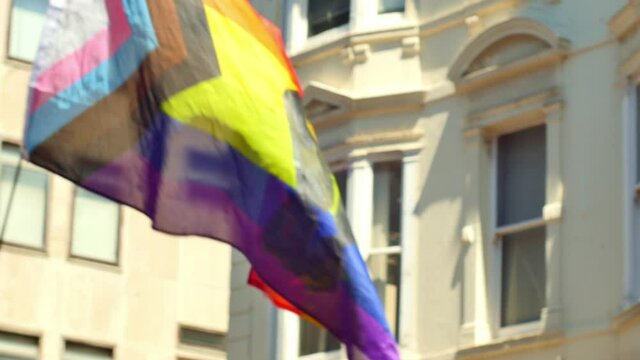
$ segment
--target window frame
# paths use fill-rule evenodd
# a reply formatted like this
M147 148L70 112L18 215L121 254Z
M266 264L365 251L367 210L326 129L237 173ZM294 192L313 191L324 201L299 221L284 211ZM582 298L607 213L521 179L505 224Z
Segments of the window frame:
M118 206L118 210L116 230L117 235L116 242L116 262L111 262L73 254L73 237L75 222L76 200L77 192L79 187L75 185L72 192L71 205L69 235L67 258L71 260L78 260L83 262L104 265L112 267L120 267L122 262L122 255L123 219L124 215L123 210L123 206L113 200L105 198L113 202ZM86 189L85 189L87 191L91 191Z
M545 293L545 303L541 309L540 318L537 320L504 326L502 324L502 311L503 307L502 298L503 284L502 280L504 256L504 237L519 234L533 229L546 228L553 219L546 219L544 214L546 205L548 201L547 196L548 162L546 163L545 176L545 196L543 209L541 209L542 216L508 225L499 226L499 211L498 196L500 191L498 187L499 183L499 148L498 143L501 136L512 134L541 126L545 127L545 157L548 157L549 149L547 124L543 122L529 124L525 127L510 131L497 134L491 139L491 217L494 248L493 279L496 285L493 291L493 295L495 299L493 313L493 325L497 330L498 338L508 338L523 334L540 332L544 324L544 313L547 306L548 295ZM545 235L545 267L549 266L546 254L546 248L548 244L547 235ZM545 271L545 287L548 287L549 277L548 271Z
M21 152L21 144L14 142L4 140L0 140L0 175L2 172L2 166L11 166L15 168L21 167L21 172L24 170L33 171L45 175L46 179L44 191L44 208L42 234L42 248L34 247L6 241L0 237L0 250L4 247L29 251L47 255L48 253L48 240L47 231L49 224L49 207L51 203L51 177L49 172L21 158L20 159L17 164L8 164L1 155L2 147L6 145L17 148ZM0 220L0 228L4 222L4 215ZM15 185L17 187L19 180L19 176Z

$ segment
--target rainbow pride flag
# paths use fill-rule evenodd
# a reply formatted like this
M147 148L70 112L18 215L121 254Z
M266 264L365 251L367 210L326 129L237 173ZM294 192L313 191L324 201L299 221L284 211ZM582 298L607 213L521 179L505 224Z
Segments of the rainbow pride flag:
M320 154L312 127L302 114L300 85L285 53L277 29L260 17L246 0L53 0L33 70L24 150L28 159L86 188L141 211L151 218L155 229L177 235L200 235L227 242L244 253L253 266L249 282L266 293L275 303L323 325L345 343L352 359L359 353L371 360L399 359L396 344L388 328L381 305L342 210L336 184Z

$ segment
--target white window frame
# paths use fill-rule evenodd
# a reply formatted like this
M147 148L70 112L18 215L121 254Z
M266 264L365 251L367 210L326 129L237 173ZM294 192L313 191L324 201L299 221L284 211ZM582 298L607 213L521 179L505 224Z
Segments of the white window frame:
M499 194L498 183L498 176L499 172L498 163L499 150L498 143L500 136L508 135L540 126L545 126L546 133L546 125L537 124L514 132L507 133L503 133L493 139L492 144L492 166L491 170L492 198L492 221L494 228L494 240L497 246L496 252L495 271L499 274L495 277L497 293L495 296L497 307L495 313L495 325L499 330L499 338L506 338L525 333L532 333L539 332L542 328L542 313L547 304L541 309L540 319L534 321L506 326L502 326L502 292L503 290L502 277L504 253L503 249L504 245L504 237L547 226L548 221L543 216L513 224L502 226L498 226L498 208L497 199ZM545 135L545 151L547 151L548 144L547 144ZM541 213L545 210L541 208ZM547 279L545 279L545 284L547 283Z
M491 187L490 206L491 230L491 241L488 249L491 260L489 277L486 281L486 289L485 298L481 298L484 291L480 290L476 298L477 306L486 306L486 319L479 318L476 325L476 341L481 343L495 339L509 339L521 336L534 335L556 330L562 320L559 269L558 238L558 228L562 213L562 199L563 193L560 178L560 132L559 128L562 106L560 102L542 109L539 120L529 122L515 129L506 128L501 132L499 126L485 135L489 141L491 153L489 174ZM546 127L546 193L545 204L542 210L542 217L500 227L498 225L498 206L497 202L498 190L498 138L503 135L542 125ZM543 225L547 231L545 245L546 278L545 285L547 290L545 305L541 311L541 320L501 327L501 308L503 242L501 237L522 231L542 227ZM481 290L484 285L478 284ZM482 135L481 131L474 135ZM489 330L489 335L483 332Z
M4 158L0 155L0 166L5 165L16 168L21 167L21 172L25 170L36 172L46 176L46 182L44 192L44 207L43 230L41 235L42 239L42 247L34 247L21 244L0 239L2 242L2 246L6 246L9 248L16 248L43 253L46 253L48 248L47 235L49 212L51 181L49 174L47 171L27 161L23 160L19 163L7 163ZM14 142L0 140L0 152L2 146L5 145L14 146L20 149L20 145ZM0 220L0 228L4 220L4 215ZM15 197L14 202L11 206L15 206ZM17 188L18 183L14 184Z

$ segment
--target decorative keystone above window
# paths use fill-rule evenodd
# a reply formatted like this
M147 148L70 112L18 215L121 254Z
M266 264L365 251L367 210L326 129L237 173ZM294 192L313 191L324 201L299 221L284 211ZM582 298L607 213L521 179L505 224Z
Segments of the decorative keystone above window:
M494 83L556 64L565 58L568 47L568 41L558 36L545 26L529 19L517 18L506 21L490 28L479 35L467 45L452 66L448 75L449 79L455 84L458 91L471 91L494 84Z

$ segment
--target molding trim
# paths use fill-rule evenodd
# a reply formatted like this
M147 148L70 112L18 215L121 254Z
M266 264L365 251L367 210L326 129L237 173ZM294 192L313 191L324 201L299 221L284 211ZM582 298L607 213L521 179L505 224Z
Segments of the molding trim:
M553 88L546 91L528 96L512 101L481 111L469 114L466 120L466 124L463 130L465 137L479 136L483 136L484 138L491 139L503 134L523 129L532 126L544 124L552 113L553 119L561 119L560 115L563 108L563 101L557 89Z
M331 109L310 119L317 130L321 130L333 127L357 118L420 110L425 105L427 92L423 89L400 89L379 95L355 96L318 82L311 82L305 89L304 107L314 102L325 103L329 104Z
M421 141L425 134L420 131L407 129L407 130L378 132L379 133L360 134L347 138L342 142L322 149L322 153L330 163L347 159L353 161L359 158L369 157L376 154L390 155L395 158L394 154L402 154L403 158L417 154L422 149L422 145Z
M458 351L455 358L458 359L485 359L490 357L494 357L526 351L532 349L537 349L561 345L567 341L562 333L551 333L549 334L539 334L524 336L523 337L500 341L478 346L463 348Z
M383 27L368 31L356 33L348 33L341 36L337 36L334 40L315 47L309 47L303 48L291 55L291 61L296 67L308 65L337 55L344 54L345 49L352 48L361 45L365 45L370 46L371 44L397 42L403 46L403 39L410 37L418 36L418 28L414 23L407 22L391 27Z
M568 54L569 42L565 39L560 37L547 27L533 20L524 18L514 18L494 26L485 31L469 42L462 52L458 55L448 74L448 78L454 83L459 92L471 91L526 72L530 72L537 69L554 65L564 60ZM506 65L493 67L469 74L465 73L474 60L486 49L497 42L514 35L527 35L537 38L549 45L549 49L540 52L532 56L518 60Z

